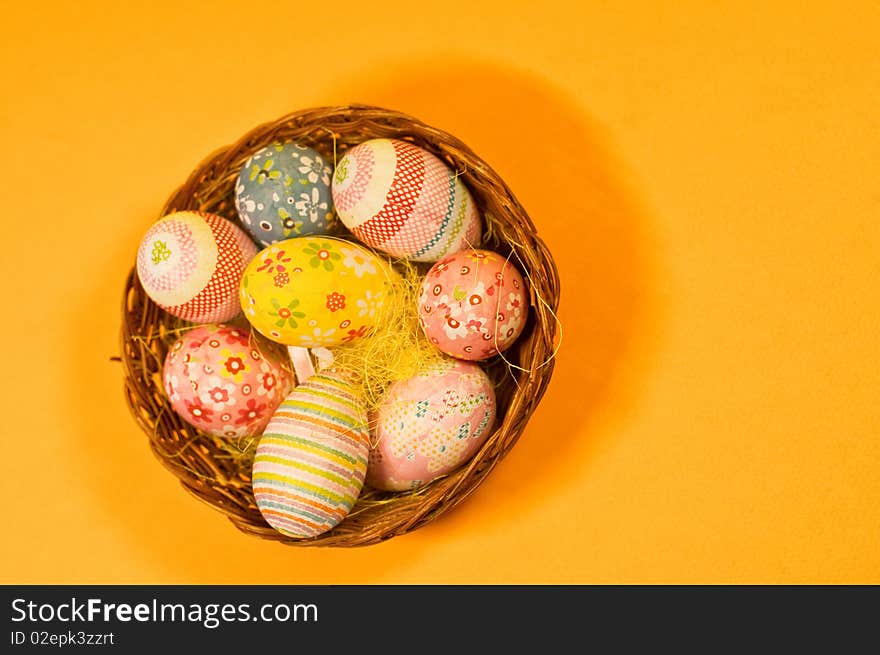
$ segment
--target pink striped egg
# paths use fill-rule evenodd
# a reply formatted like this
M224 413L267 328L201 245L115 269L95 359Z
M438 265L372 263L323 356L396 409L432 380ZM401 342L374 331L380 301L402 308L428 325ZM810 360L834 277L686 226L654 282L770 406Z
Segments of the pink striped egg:
M482 230L479 213L468 190L458 174L432 153L411 143L393 139L373 139L354 146L337 164L332 183L333 202L343 224L363 243L393 256L420 262L434 262L448 254L479 244Z
M257 253L257 247L237 225L217 215L192 211L180 211L165 216L153 224L140 242L137 258L137 273L145 292L159 306L172 315L194 323L212 323L229 321L241 312L239 300L239 285L244 268Z
M349 514L364 484L369 450L369 437L366 414L353 386L344 376L331 372L318 372L296 387L279 406L263 433L258 444L252 471L253 490L258 508L267 522L280 533L297 538L313 537L333 528Z

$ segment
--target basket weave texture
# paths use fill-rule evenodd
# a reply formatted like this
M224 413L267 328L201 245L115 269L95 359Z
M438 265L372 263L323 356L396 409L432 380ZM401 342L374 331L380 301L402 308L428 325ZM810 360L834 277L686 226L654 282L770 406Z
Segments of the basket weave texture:
M132 266L125 285L121 331L121 358L124 370L125 395L132 414L148 437L153 454L176 476L187 491L227 516L235 526L246 533L292 545L345 547L369 545L421 528L466 499L516 443L547 387L553 370L560 282L554 261L523 207L497 173L458 138L407 115L379 107L354 105L300 110L254 128L236 142L207 156L167 201L160 215L181 210L208 211L238 222L233 200L235 179L250 154L269 143L291 140L314 148L334 163L351 146L372 138L395 138L409 141L434 153L461 175L484 219L483 247L511 257L528 279L531 306L525 329L515 344L500 357L487 361L484 367L496 384L497 414L495 429L474 457L463 467L417 491L406 493L381 492L365 487L351 513L336 528L310 539L296 539L279 534L265 522L255 504L249 469L225 450L220 439L200 432L175 415L161 386L161 364L185 323L163 311L147 297Z

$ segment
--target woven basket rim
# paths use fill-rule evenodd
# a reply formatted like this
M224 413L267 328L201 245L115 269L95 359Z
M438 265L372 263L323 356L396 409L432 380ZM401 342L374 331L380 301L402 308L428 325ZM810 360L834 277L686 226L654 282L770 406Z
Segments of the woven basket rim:
M414 492L385 493L367 489L346 519L332 530L307 540L284 536L266 524L256 507L250 487L250 472L234 469L219 456L218 438L203 434L180 419L168 405L158 377L164 357L175 336L172 330L186 323L167 315L144 294L133 264L125 282L120 335L125 395L132 416L148 437L153 454L178 479L186 491L223 514L242 532L294 546L346 547L371 545L419 529L455 507L473 493L516 443L549 384L554 366L560 282L555 262L529 216L502 178L463 141L410 115L374 105L352 104L300 109L253 127L237 140L208 154L169 196L157 218L185 208L209 211L239 222L231 198L235 178L245 159L256 149L278 140L294 140L334 156L367 138L402 138L430 150L459 173L482 213L485 233L482 247L511 253L527 279L530 296L529 318L520 339L503 356L524 370L507 367L499 356L484 365L498 382L499 415L493 433L486 438L479 451L462 467Z

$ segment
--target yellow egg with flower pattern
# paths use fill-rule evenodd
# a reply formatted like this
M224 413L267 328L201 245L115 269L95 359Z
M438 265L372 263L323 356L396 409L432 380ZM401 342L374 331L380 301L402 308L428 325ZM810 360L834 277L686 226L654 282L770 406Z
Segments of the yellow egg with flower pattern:
M399 277L388 262L361 246L339 238L324 236L309 236L280 241L259 252L246 268L241 278L240 301L244 314L255 329L268 338L288 346L311 347L330 347L353 341L371 333L381 319L383 307Z

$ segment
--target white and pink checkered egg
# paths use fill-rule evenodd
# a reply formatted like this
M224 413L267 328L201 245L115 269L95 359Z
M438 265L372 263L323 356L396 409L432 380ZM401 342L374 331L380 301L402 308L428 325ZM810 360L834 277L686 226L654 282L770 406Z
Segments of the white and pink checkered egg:
M373 139L354 146L337 164L332 183L333 202L343 224L363 243L393 256L420 262L433 262L451 253L479 244L482 232L481 218L471 195L458 173L433 154L409 142L392 139Z
M194 323L207 323L229 321L241 312L238 290L244 268L257 253L257 247L241 228L224 218L213 214L193 211L181 211L166 215L151 226L140 243L137 258L137 273L144 290L152 300L170 314Z

